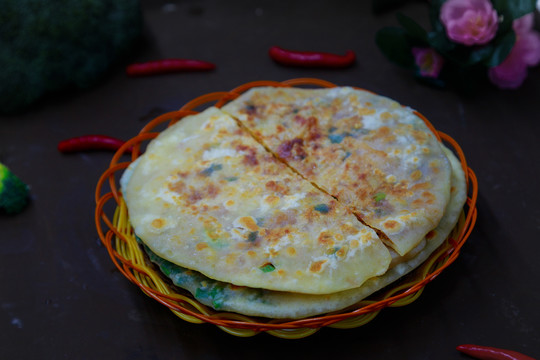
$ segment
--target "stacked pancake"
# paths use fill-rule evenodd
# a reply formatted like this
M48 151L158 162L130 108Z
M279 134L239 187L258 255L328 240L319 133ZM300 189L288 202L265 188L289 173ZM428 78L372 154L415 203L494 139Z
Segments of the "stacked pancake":
M403 276L425 261L443 242L456 224L466 198L465 177L460 163L453 154L440 143L421 119L411 110L387 98L352 88L312 89L261 87L251 89L221 109L211 107L196 115L186 117L164 131L150 143L145 153L125 171L121 183L132 226L150 258L174 284L191 292L198 301L217 310L274 318L299 318L335 311L352 305Z

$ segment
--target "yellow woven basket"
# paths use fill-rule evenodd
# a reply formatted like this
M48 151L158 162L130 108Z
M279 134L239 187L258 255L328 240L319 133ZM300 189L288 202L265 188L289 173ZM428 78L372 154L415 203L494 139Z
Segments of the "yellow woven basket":
M113 262L123 275L138 286L144 293L166 306L177 316L185 321L198 324L205 323L214 324L226 332L235 336L248 337L264 332L277 337L292 339L307 337L324 327L346 329L362 326L374 319L381 310L387 307L400 307L410 304L420 296L425 286L456 260L462 247L469 236L476 221L476 203L478 190L477 181L474 173L467 165L465 157L458 144L449 136L434 129L427 119L417 112L437 137L441 141L454 150L460 160L467 179L468 195L466 204L456 226L442 245L415 271L368 298L348 308L337 312L292 321L258 318L232 313L216 311L196 301L191 294L170 284L150 262L136 240L133 230L129 222L128 212L120 191L117 186L117 173L122 171L139 156L141 144L156 137L159 133L156 129L160 126L170 126L184 117L197 113L196 108L210 105L221 107L252 87L261 86L289 87L293 86L332 87L337 86L322 79L294 79L282 82L262 81L247 83L227 92L219 92L203 95L189 102L179 110L164 114L153 120L142 129L139 134L130 140L113 156L109 168L103 173L98 182L95 195L96 201L95 219L97 231ZM131 161L120 162L120 158L131 151ZM109 189L104 191L107 181Z

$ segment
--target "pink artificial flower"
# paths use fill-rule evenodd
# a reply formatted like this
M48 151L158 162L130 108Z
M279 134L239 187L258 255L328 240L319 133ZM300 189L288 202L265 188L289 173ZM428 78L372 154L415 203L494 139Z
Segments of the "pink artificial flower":
M489 77L492 83L503 89L515 89L522 85L527 76L528 68L540 64L540 33L532 29L533 25L533 13L524 16L513 21L513 28L516 34L516 41L508 57L499 65L489 69Z
M444 60L436 51L430 48L423 48L413 47L412 52L415 59L415 62L419 70L419 74L424 77L437 78L443 66Z
M489 0L448 0L442 4L440 12L440 18L446 30L447 35L452 41L466 45L481 45L487 43L494 38L498 28L498 16Z

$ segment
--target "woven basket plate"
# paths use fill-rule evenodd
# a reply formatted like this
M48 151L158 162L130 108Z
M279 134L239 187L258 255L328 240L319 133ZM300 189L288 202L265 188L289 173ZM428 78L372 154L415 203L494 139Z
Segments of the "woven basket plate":
M473 229L476 219L477 181L474 173L467 165L465 157L459 145L449 136L436 130L425 117L418 113L415 114L423 119L439 140L453 150L460 160L467 179L468 191L467 201L456 226L442 245L418 268L400 280L391 284L382 290L349 308L333 313L293 321L258 318L233 313L219 312L197 302L191 294L172 285L151 263L137 242L130 224L127 209L118 186L118 181L124 169L140 155L140 146L156 137L160 131L156 129L168 127L188 115L197 114L196 109L211 106L221 107L252 87L263 86L288 87L295 86L322 87L328 88L337 86L324 80L307 78L289 80L284 82L262 81L247 83L227 92L216 92L201 96L189 102L179 110L161 115L146 125L138 135L126 142L113 157L109 167L102 175L98 182L95 195L96 201L95 221L98 233L116 267L145 293L167 307L180 318L191 323L210 323L233 335L247 337L263 332L282 338L300 338L308 336L325 327L347 329L361 326L374 319L381 310L387 307L400 307L411 303L419 297L425 286L457 259L460 250ZM131 150L131 161L121 161Z

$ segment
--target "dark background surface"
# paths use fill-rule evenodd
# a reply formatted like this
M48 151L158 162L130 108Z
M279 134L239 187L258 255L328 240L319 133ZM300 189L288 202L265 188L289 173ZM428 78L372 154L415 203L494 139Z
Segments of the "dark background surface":
M383 26L397 24L393 13L375 17L368 1L297 1L289 3L268 1L143 1L145 38L134 55L111 73L101 84L87 91L55 97L23 115L0 118L0 160L31 186L32 203L21 215L0 217L0 359L60 358L73 359L269 359L292 358L374 359L466 359L454 349L458 344L473 343L512 349L540 359L540 267L538 260L540 219L538 183L540 69L532 69L524 85L517 91L484 90L473 97L425 87L381 56L374 42L375 32ZM283 80L301 77L317 77L341 85L359 86L387 96L422 112L437 128L458 140L479 180L478 222L456 262L429 284L418 300L408 306L383 310L371 323L353 330L324 329L303 340L283 340L263 333L251 338L236 338L209 324L196 325L179 320L166 308L149 298L117 271L98 238L94 222L94 192L98 178L108 166L112 153L100 152L61 155L56 148L58 140L87 133L103 133L125 139L133 137L152 117L178 108L190 100L207 92L226 91L251 80ZM359 55L355 67L341 70L312 70L280 67L270 60L266 52L272 44L288 48L342 53L350 48ZM214 72L177 74L142 78L128 78L122 69L126 63L172 57L200 58L218 64ZM427 19L427 8L421 4L411 4L400 10L417 19Z

